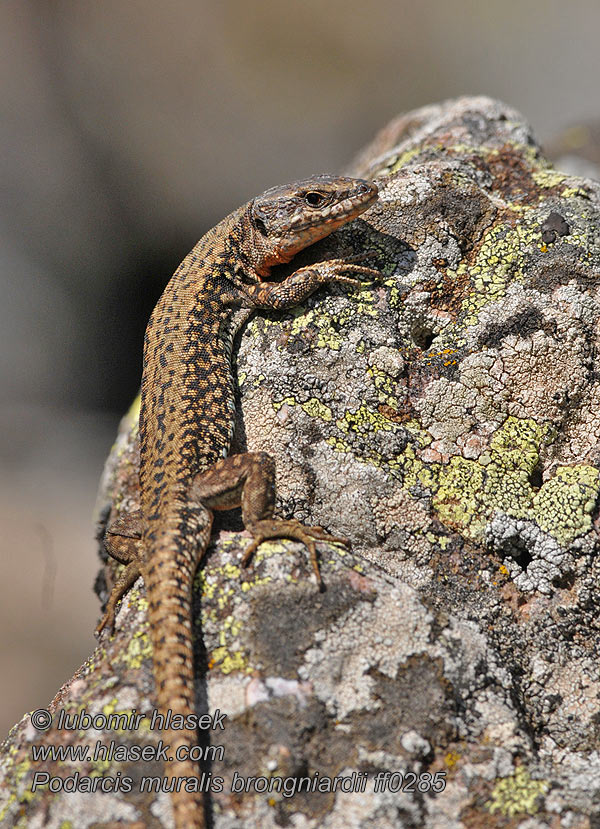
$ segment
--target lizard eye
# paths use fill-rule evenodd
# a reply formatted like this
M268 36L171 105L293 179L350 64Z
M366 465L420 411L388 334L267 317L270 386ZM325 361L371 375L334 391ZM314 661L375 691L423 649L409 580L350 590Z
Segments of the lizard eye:
M322 205L326 200L326 196L318 191L310 191L305 194L305 200L308 205L312 207L318 207Z

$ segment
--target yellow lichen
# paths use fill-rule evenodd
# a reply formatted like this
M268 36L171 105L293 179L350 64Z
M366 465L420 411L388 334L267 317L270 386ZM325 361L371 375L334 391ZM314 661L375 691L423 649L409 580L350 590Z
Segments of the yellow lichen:
M227 647L222 646L214 649L211 653L210 665L211 667L219 665L219 669L222 674L228 674L234 671L239 671L249 673L253 670L247 664L245 655L241 650L230 652Z
M399 155L393 158L393 160L387 162L385 169L388 174L392 174L396 172L408 163L413 157L418 156L421 151L420 147L416 147L405 151ZM381 175L381 170L378 174Z
M589 531L592 525L592 516L600 487L600 472L597 468L585 465L559 468L553 477L543 485L533 498L533 513L540 528L555 537L559 543L566 546L579 536Z
M144 660L152 658L152 647L151 642L147 633L146 626L140 630L136 631L130 640L127 649L124 653L123 657L130 668L135 669L140 668Z
M472 539L481 539L486 525L493 511L499 509L515 517L526 517L533 494L529 478L539 459L539 445L546 430L531 420L522 420L512 417L495 433L490 445L490 462L483 466L476 461L453 456L448 464L440 467L439 486L434 496L434 506L441 520L445 523L460 530L463 534Z
M373 384L378 393L378 399L380 403L386 404L393 408L397 405L397 401L395 391L395 383L392 377L384 371L375 366L370 366L367 371L368 375L372 378Z
M373 410L365 405L361 405L355 412L346 411L343 417L336 422L337 427L346 434L352 430L359 431L369 431L371 432L380 430L389 431L397 430L397 425L391 420L380 413Z
M535 182L540 188L547 189L558 187L568 176L553 169L543 169L541 170L534 170L532 173L532 177Z
M316 417L326 422L333 420L333 415L331 409L326 405L317 399L313 397L306 402L301 404L301 408L311 417Z
M540 244L541 234L539 223L535 219L528 223L522 220L513 227L504 222L494 225L486 231L479 248L475 264L469 268L463 261L454 272L447 272L451 277L458 278L464 274L470 274L473 283L472 289L464 300L462 310L467 315L464 321L464 325L472 325L477 323L479 311L487 304L503 297L510 282L523 279L527 264L527 252Z
M541 445L554 440L554 431L546 424L537 424L533 419L521 419L510 416L490 441L490 450L485 463L454 456L447 465L440 465L437 483L433 474L427 483L434 491L433 503L440 519L472 540L482 541L486 525L495 511L499 510L512 517L532 520L564 546L590 530L594 507L600 488L600 473L596 468L585 465L561 468L536 491L530 482L530 476L538 464Z
M539 808L539 799L548 789L548 783L543 780L533 780L524 766L519 766L511 776L498 780L492 792L491 799L484 804L491 814L498 812L507 817L511 818L518 814L535 814Z

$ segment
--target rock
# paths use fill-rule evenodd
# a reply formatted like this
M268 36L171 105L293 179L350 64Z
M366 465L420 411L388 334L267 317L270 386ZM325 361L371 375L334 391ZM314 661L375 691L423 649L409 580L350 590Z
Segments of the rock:
M236 358L241 401L236 449L266 450L277 460L279 512L352 538L353 550L320 545L325 593L318 593L305 549L291 542L264 543L247 571L238 564L247 539L233 519L221 525L195 583L199 713L225 712L225 728L209 733L213 748L202 769L224 782L208 798L216 827L421 826L436 829L464 826L593 827L600 819L598 559L600 462L600 300L600 184L556 172L543 158L529 128L515 111L488 98L462 98L402 116L383 130L348 172L379 181L381 200L359 220L305 252L293 265L369 250L383 278L356 290L330 288L288 314L255 316L241 337ZM140 793L141 778L162 773L158 762L78 763L81 774L131 778L131 790L88 795L30 789L36 770L64 778L74 773L69 762L32 762L31 743L154 745L161 735L144 720L137 730L36 732L27 717L14 730L3 758L6 825L45 814L43 826L100 826L122 819L150 827L170 825L168 797ZM120 608L115 637L104 636L96 652L49 706L56 720L61 710L113 714L152 711L153 687L142 581ZM101 500L113 518L138 506L135 414L124 426L105 473Z

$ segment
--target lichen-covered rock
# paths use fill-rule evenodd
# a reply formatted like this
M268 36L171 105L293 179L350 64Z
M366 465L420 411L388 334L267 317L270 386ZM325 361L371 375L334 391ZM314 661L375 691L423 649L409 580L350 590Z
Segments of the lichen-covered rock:
M464 98L402 116L380 133L349 172L379 181L380 202L353 224L303 254L300 263L369 250L383 277L359 290L329 289L288 314L256 316L242 335L236 357L241 409L236 448L267 451L277 459L279 511L353 539L353 551L321 545L324 593L318 593L303 547L289 542L264 543L247 571L238 564L247 540L236 523L224 523L197 579L198 712L226 712L225 728L209 735L223 755L208 755L203 769L224 782L206 798L216 827L499 827L589 829L600 822L600 641L598 577L600 458L600 184L558 173L543 159L529 129L516 112L487 98ZM168 797L139 793L142 777L161 774L160 763L91 761L77 768L101 778L131 777L132 792L81 794L29 790L36 770L66 778L74 769L67 761L32 762L30 744L44 741L26 719L18 726L4 755L5 825L35 826L107 826L119 819L149 827L170 825ZM116 629L51 706L53 711L126 713L152 710L153 688L141 581L119 611ZM114 517L138 505L136 432L126 425L107 466L102 497ZM47 731L47 742L157 744L161 733L144 722L136 732ZM313 788L291 795L305 777Z

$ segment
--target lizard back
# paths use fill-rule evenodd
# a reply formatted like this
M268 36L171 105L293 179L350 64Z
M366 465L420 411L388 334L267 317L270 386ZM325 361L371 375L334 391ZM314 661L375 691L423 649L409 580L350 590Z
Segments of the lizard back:
M315 564L314 540L337 540L319 528L304 529L296 520L272 519L274 502L274 468L266 453L239 455L226 460L233 433L235 410L230 358L235 333L254 308L292 308L328 281L359 284L342 272L374 273L371 269L337 260L300 269L280 283L263 282L273 265L290 261L295 254L363 212L377 197L377 187L361 180L320 176L288 186L273 188L226 218L200 240L173 275L151 316L145 335L140 424L140 475L142 510L142 538L141 571L145 582L158 704L161 710L186 715L195 712L191 608L192 584L195 570L210 541L213 509L229 508L241 502L245 522L255 536L255 545L270 537L297 538L309 546ZM172 730L167 735L172 757L182 750L182 756L165 766L168 788L181 778L197 780L195 764L186 755L196 741L196 733ZM202 793L182 790L172 793L176 829L204 827Z

